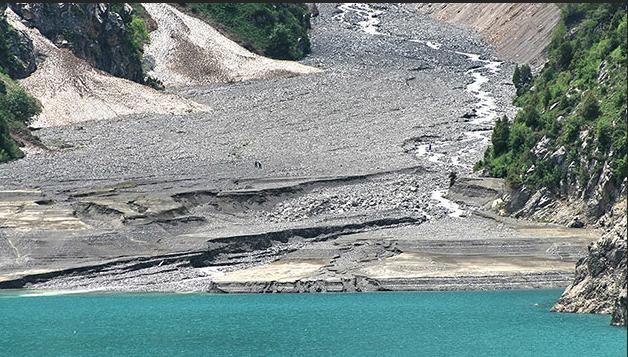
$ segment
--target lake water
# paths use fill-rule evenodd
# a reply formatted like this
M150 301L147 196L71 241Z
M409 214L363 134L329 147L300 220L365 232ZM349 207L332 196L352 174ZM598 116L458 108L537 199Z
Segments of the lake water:
M206 356L575 356L626 356L626 329L609 326L610 316L583 315L550 313L549 309L560 294L561 290L528 290L489 292L427 292L278 295L91 294L24 297L24 292L0 292L0 356L162 356L183 355Z

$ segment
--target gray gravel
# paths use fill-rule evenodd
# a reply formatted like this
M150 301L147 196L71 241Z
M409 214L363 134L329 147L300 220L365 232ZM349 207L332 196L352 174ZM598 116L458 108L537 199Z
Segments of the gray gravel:
M478 53L487 59L494 55L470 32L434 21L409 11L409 5L383 5L381 36L369 35L332 19L333 4L321 4L321 15L314 19L312 35L312 54L302 62L324 68L324 73L280 79L185 89L180 94L211 106L214 110L208 113L183 116L151 115L129 117L64 127L44 129L38 132L44 142L57 150L0 166L0 187L39 187L53 191L61 187L134 179L180 179L191 178L211 182L227 179L265 176L312 176L349 175L389 170L416 165L416 161L402 149L403 140L422 135L435 135L440 140L457 140L461 132L476 128L461 121L461 115L472 109L475 99L462 89L473 79L464 72L473 65L463 56L407 41L412 38L441 41L444 49ZM508 84L511 66L505 65L501 73L491 78L491 90L497 97L501 108L507 108L512 89ZM262 160L263 171L254 170L254 159ZM413 71L424 66L430 69Z

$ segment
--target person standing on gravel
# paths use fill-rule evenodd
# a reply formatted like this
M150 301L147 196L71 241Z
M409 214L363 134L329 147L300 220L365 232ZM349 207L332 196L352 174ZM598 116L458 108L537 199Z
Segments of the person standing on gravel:
M454 184L457 177L457 173L454 171L453 171L449 173L449 178L450 182L449 183L449 187L452 187Z

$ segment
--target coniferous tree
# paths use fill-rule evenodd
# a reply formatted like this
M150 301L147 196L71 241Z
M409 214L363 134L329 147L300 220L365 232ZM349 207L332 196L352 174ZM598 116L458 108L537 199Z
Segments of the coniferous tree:
M495 157L496 157L504 153L508 150L508 144L510 133L510 126L508 118L504 115L502 118L498 118L495 125L491 138L493 147L493 152Z

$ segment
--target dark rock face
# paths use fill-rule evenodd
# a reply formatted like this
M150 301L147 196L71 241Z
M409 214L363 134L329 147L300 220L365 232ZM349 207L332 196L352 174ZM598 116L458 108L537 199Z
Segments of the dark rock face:
M626 294L627 282L626 278L627 272L626 237L626 214L625 207L617 207L605 218L610 220L609 230L601 240L589 247L589 255L578 262L576 268L576 276L573 283L563 293L558 303L553 307L554 311L569 312L602 313L612 313L612 323L616 325L626 325ZM617 206L625 206L625 202Z
M617 299L612 314L612 319L611 324L619 326L627 326L627 307L628 303L627 294L627 287L624 283L623 289ZM624 281L625 284L625 278Z
M2 38L0 41L0 67L12 78L25 78L36 70L37 66L36 61L36 55L33 50L33 45L31 40L23 33L10 27L6 21L5 11L8 5L4 4L0 4L0 35Z
M115 76L129 79L139 83L143 82L143 73L141 63L141 55L129 45L129 33L125 24L129 22L132 9L124 5L120 13L114 12L108 3L18 3L9 5L15 12L23 18L28 26L37 28L42 34L61 47L68 46L76 56L86 60L95 67L110 73Z

